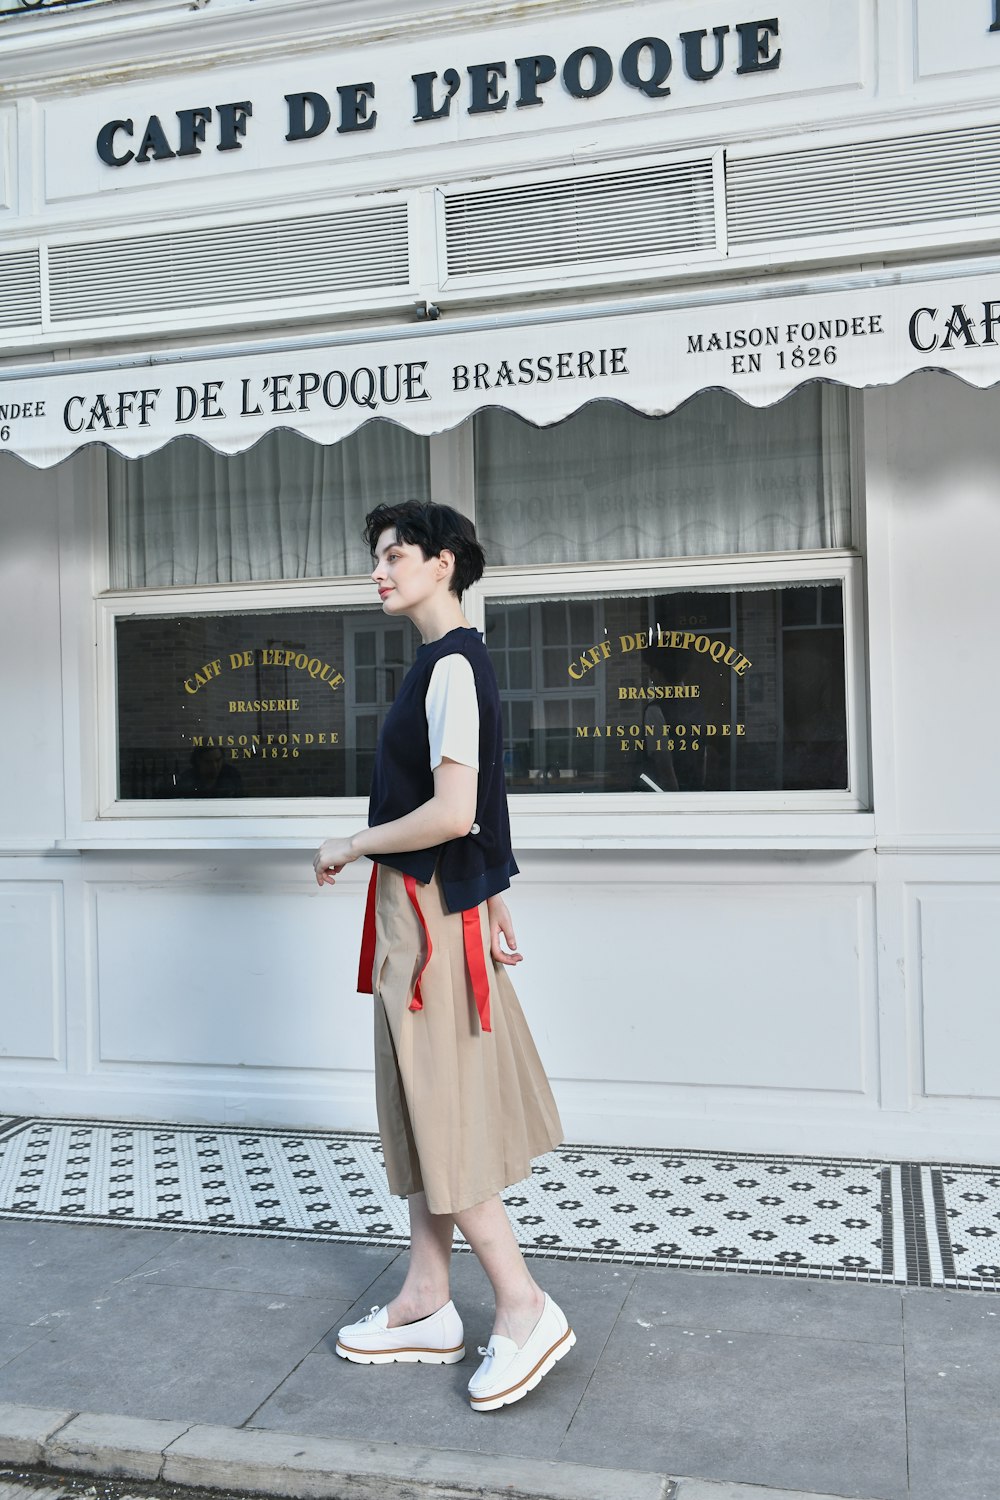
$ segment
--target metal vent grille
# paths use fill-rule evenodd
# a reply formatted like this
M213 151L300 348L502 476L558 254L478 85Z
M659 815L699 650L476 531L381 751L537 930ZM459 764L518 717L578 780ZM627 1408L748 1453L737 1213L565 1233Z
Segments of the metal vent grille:
M53 247L49 254L51 319L55 323L99 317L119 318L141 314L302 297L313 298L372 289L407 286L409 281L407 204L401 202L353 211L302 218L221 226Z
M41 320L41 293L40 254L37 249L0 254L0 328L39 327Z
M531 268L575 266L590 262L660 257L715 247L712 162L708 159L450 194L444 206L448 277L478 276Z
M984 126L741 159L729 154L727 165L728 236L730 245L797 237L853 233L961 218L991 217L1000 213L1000 126Z

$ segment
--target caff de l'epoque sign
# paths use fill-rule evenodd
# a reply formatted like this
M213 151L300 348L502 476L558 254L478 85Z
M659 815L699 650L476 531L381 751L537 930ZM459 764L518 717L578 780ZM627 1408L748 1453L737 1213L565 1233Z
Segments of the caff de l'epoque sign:
M153 451L176 437L191 434L221 453L243 452L268 431L288 428L322 444L338 441L372 418L383 417L424 435L451 429L485 406L510 410L539 426L559 421L592 400L613 399L649 416L665 415L702 389L725 389L755 407L772 404L809 379L820 379L858 388L889 384L924 368L950 372L981 388L1000 382L1000 275L983 275L772 296L539 323L513 320L505 326L449 328L445 322L354 338L345 336L294 350L124 360L104 369L70 368L61 373L0 376L0 451L10 451L41 468L56 463L83 445L100 442L131 458Z

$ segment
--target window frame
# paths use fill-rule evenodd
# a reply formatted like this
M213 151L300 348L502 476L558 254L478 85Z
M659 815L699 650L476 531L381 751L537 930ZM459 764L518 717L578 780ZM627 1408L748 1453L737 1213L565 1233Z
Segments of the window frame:
M367 797L274 799L270 798L239 798L239 814L216 803L209 809L203 799L139 800L118 799L117 688L116 630L118 619L164 616L222 614L243 615L279 611L356 608L360 605L376 613L371 584L356 577L340 581L304 580L133 591L109 591L98 600L97 659L97 693L101 709L98 725L98 818L102 821L113 819L183 819L186 815L233 822L259 818L315 817L350 808L362 812L367 809Z
M831 550L689 560L665 563L575 565L572 578L580 587L554 589L550 573L544 567L491 570L478 588L483 605L475 624L484 629L486 601L594 596L602 598L697 588L840 581L843 589L848 790L788 791L640 792L528 793L510 794L511 813L552 813L572 802L596 812L608 812L616 808L642 816L726 811L866 812L869 808L870 789L864 660L857 646L865 631L861 558L851 549ZM559 575L562 585L569 569Z

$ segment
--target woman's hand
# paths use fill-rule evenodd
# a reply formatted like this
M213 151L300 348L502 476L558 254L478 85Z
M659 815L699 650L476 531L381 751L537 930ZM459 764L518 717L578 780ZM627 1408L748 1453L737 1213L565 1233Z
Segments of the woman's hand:
M523 955L518 952L512 921L507 905L501 896L495 896L488 899L487 908L490 928L491 954L494 960L506 965L515 965L523 960ZM501 934L509 951L504 951L500 944Z
M317 883L321 886L325 884L334 884L335 878L346 865L359 858L359 851L354 848L351 840L332 838L324 841L314 857L313 863Z

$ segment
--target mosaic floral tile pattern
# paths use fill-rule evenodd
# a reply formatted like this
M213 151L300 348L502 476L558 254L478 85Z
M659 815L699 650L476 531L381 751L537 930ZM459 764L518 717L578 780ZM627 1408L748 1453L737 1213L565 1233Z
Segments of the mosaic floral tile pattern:
M503 1194L524 1251L552 1257L771 1275L1000 1290L1000 1169L775 1156L566 1145L536 1162L531 1177ZM407 1243L406 1205L387 1191L378 1138L373 1134L0 1117L0 1218L63 1220L402 1246Z
M1000 1290L1000 1168L949 1166L924 1168L930 1179L931 1192L935 1205L935 1219L943 1285L957 1289Z
M522 1246L547 1254L735 1270L760 1273L834 1276L867 1280L895 1280L891 1236L887 1254L883 1253L884 1169L871 1163L580 1148L563 1148L537 1162L529 1186L504 1194Z

